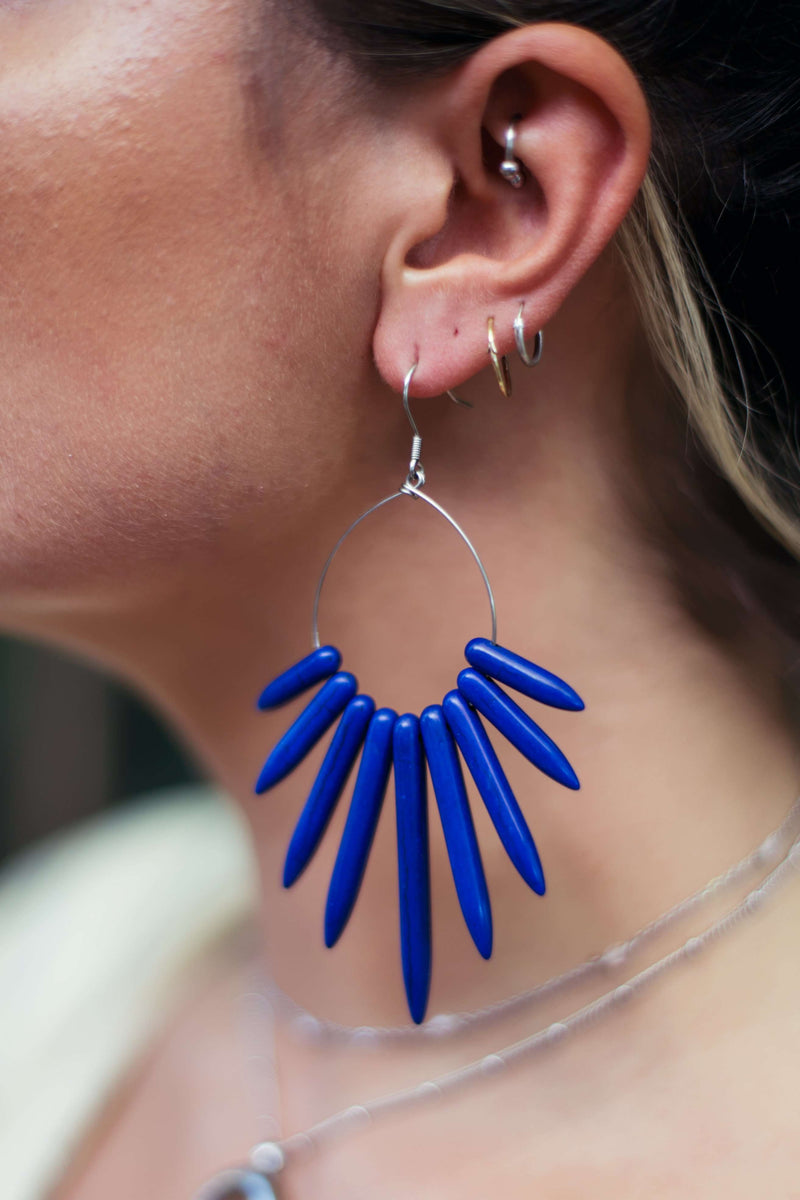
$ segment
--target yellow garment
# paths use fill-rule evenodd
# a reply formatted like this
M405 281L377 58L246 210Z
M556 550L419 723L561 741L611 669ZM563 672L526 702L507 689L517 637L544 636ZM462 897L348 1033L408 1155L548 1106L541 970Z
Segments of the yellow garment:
M193 787L160 793L85 822L17 857L0 875L0 1189L4 1200L43 1200L63 1175L77 1147L122 1076L141 1053L164 1017L167 1005L186 969L228 930L245 921L254 909L256 872L244 826L232 805L209 788Z

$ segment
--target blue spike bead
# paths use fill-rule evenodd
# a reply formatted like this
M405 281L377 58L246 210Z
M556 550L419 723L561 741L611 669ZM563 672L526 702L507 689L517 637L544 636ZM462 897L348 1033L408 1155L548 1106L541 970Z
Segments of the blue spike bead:
M343 790L364 739L367 727L376 707L370 696L358 695L350 701L345 709L296 826L286 854L282 884L287 888L293 884L305 868L318 847Z
M544 873L534 840L492 745L478 716L470 707L459 691L454 690L445 695L442 706L445 716L467 766L478 788L498 834L512 862L528 885L540 896L545 892Z
M428 1001L432 966L429 846L425 763L418 718L412 714L405 714L396 721L393 736L393 752L396 804L401 952L405 988L411 1016L415 1023L423 1021Z
M356 678L350 672L339 672L328 680L291 726L274 748L263 767L255 786L256 793L261 794L284 778L301 761L340 714L355 694L358 686Z
M326 905L324 934L326 946L332 947L340 936L351 914L360 888L381 810L391 767L392 755L392 734L397 715L392 709L383 708L375 712L368 727L355 787L330 883Z
M474 638L465 647L465 656L470 665L481 673L531 698L551 706L572 711L584 710L585 705L580 696L561 678L515 653L495 644L485 638Z
M424 710L420 719L422 736L438 806L455 885L464 918L475 945L484 958L491 957L493 936L490 900L456 746L440 705L431 705Z
M257 702L257 707L261 710L272 709L286 703L337 671L341 665L341 654L334 646L326 645L316 650L296 663L285 671L264 688Z
M528 759L543 772L565 786L575 790L581 786L571 765L558 747L530 717L493 682L473 669L465 669L459 673L457 681L459 690L469 703L475 708Z

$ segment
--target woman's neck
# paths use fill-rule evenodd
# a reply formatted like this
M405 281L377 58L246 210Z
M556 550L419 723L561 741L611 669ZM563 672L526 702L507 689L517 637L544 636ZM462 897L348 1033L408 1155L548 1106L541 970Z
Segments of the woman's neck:
M585 712L537 709L536 717L569 757L583 785L577 793L560 788L505 744L499 754L541 852L548 888L537 898L516 874L480 802L472 805L495 919L494 951L488 963L478 956L463 923L433 802L431 812L433 971L429 1013L477 1007L524 989L628 936L751 850L789 809L800 786L800 761L782 691L778 655L749 649L735 657L683 613L665 566L627 513L616 481L624 466L622 411L629 402L653 403L655 382L632 367L622 377L601 346L590 361L571 362L555 332L550 348L560 370L549 377L545 364L519 382L517 397L502 402L487 372L462 391L475 405L466 413L445 399L416 402L430 492L463 526L485 560L498 603L498 641L564 677L585 698ZM399 402L395 418L372 406L352 418L355 470L319 476L327 494L292 505L277 531L263 508L228 526L222 541L144 603L139 597L60 620L57 636L96 655L138 685L166 712L248 816L260 865L263 942L273 976L296 1000L319 1016L350 1024L395 1024L407 1021L398 942L396 847L391 786L356 907L336 949L325 949L322 934L324 902L348 802L343 798L315 858L291 891L280 886L285 849L319 763L318 753L262 798L253 796L253 782L267 753L298 709L257 714L253 701L264 683L309 650L311 603L321 564L352 518L403 482L409 436ZM476 567L445 522L405 497L364 523L329 575L320 616L322 638L341 647L345 664L380 704L418 712L454 686L468 638L488 633L488 609ZM463 1058L464 1048L385 1055L365 1066L294 1047L285 1050L291 1081L286 1117L293 1128L376 1090L375 1071L387 1087L413 1081ZM16 626L51 636L30 616ZM661 1009L662 1021L679 1022L678 1014Z

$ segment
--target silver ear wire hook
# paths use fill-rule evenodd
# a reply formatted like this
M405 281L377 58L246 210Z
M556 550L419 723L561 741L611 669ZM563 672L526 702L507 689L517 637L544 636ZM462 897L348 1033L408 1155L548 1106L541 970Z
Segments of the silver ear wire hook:
M410 409L409 393L411 381L419 364L418 359L409 369L404 379L403 392L403 405L412 429L413 435L408 477L405 484L409 487L416 490L425 484L425 473L420 458L422 446L422 438ZM448 389L446 394L458 405L469 408L473 407L471 403L460 398L452 391Z
M411 381L418 365L418 360L409 369L404 379L403 394L403 405L413 432L413 436L408 475L406 483L409 487L420 487L424 485L425 479L425 473L420 458L422 446L422 438L410 409L409 400L409 392Z
M541 358L543 349L543 333L540 329L535 335L533 353L528 352L525 341L525 332L523 315L524 305L524 300L520 305L519 311L513 323L514 336L517 350L524 364L529 367L537 365Z
M515 188L522 188L524 181L524 168L521 162L515 156L516 129L515 124L520 118L520 114L516 114L511 120L507 129L505 139L505 156L499 167L499 171L503 178Z

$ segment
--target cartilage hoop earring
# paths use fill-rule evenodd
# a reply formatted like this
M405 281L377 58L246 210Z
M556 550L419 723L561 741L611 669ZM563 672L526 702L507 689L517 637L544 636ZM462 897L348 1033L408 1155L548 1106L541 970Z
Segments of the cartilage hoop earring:
M515 155L516 131L516 122L521 117L518 113L510 122L507 128L505 139L505 156L498 169L503 178L515 188L521 188L524 183L524 166Z
M325 681L268 756L254 788L259 795L280 782L302 761L334 723L338 722L289 844L282 880L287 888L300 876L316 851L360 753L360 761L327 896L324 924L324 943L331 948L340 938L356 903L393 767L399 888L401 962L409 1012L416 1023L423 1021L428 1001L432 966L431 907L426 760L429 769L458 899L467 928L481 956L492 956L493 934L490 900L463 776L462 760L471 774L499 838L516 870L538 896L545 892L545 878L536 845L483 724L486 720L540 771L567 788L579 789L578 776L560 749L499 684L546 705L575 712L585 707L580 697L564 680L497 643L497 617L493 590L479 553L457 521L425 491L426 475L421 460L422 438L410 409L408 394L417 363L404 376L403 403L413 434L408 474L400 487L358 516L339 538L322 569L313 602L312 652L284 671L264 689L257 702L262 711L276 708ZM405 497L426 502L450 524L469 550L481 574L491 610L491 636L471 638L464 651L468 667L458 674L455 688L417 715L377 707L372 697L360 693L356 677L341 669L342 655L336 647L320 642L318 619L323 584L338 549L362 521L391 501Z
M488 353L491 358L499 388L505 397L510 397L512 393L512 380L507 356L499 354L495 338L494 323L494 316L489 316L487 325Z
M535 335L533 352L529 353L526 346L524 321L523 316L524 304L523 300L513 325L516 347L522 362L528 367L535 367L541 359L543 348L543 333L540 329Z

